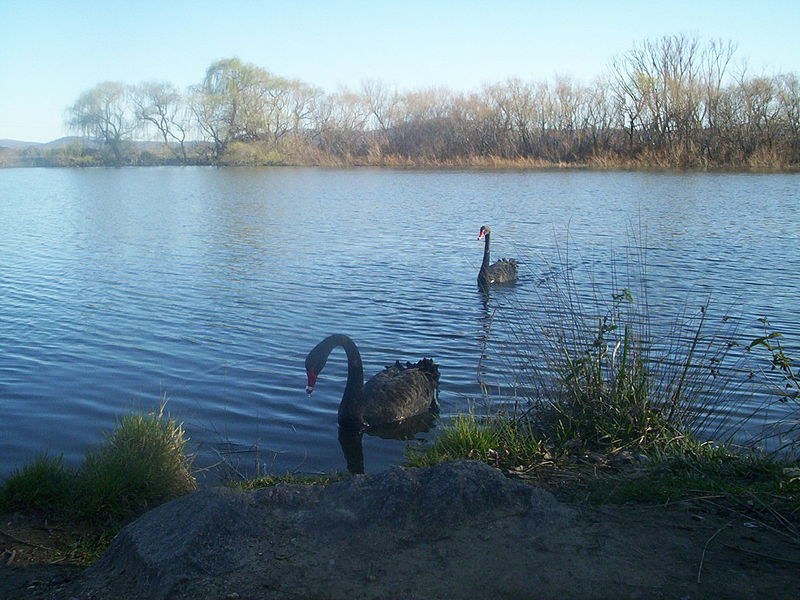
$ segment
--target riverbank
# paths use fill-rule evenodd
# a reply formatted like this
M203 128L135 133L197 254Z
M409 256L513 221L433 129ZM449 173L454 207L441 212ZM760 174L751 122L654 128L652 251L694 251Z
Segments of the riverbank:
M720 514L754 523L800 548L800 464L793 460L696 440L690 433L680 434L654 412L638 422L625 421L625 431L631 428L639 443L633 446L616 435L617 445L603 445L586 434L591 430L610 432L609 419L595 408L590 421L581 413L584 445L564 423L575 425L576 415L567 415L561 404L561 422L495 415L489 419L464 414L445 424L433 444L408 447L406 468L429 468L465 458L493 466L506 477L552 493L560 500L574 507L621 506L634 504L656 510L667 506ZM56 564L60 575L91 565L104 554L114 536L128 523L165 502L185 496L196 488L182 426L165 414L163 405L157 413L127 415L77 469L66 468L59 459L44 455L21 468L0 484L0 564L28 572L48 572ZM353 477L342 472L318 476L263 474L254 478L230 480L226 485L232 489L255 491L284 486L324 489ZM569 431L566 441L553 433Z
M400 593L417 598L484 598L488 584L494 597L518 597L535 588L539 598L734 598L773 597L792 584L800 558L800 467L771 457L741 454L686 439L670 453L584 450L573 445L555 448L535 429L520 429L515 421L500 417L486 421L464 416L447 426L432 447L409 454L410 463L430 466L398 468L374 475L264 476L186 495L168 489L134 498L129 491L138 487L135 475L123 489L123 502L99 488L94 491L112 510L94 509L91 520L67 506L41 505L41 491L56 478L42 464L61 473L56 461L42 463L3 482L0 515L0 589L5 599L118 598L224 599L233 598L385 598ZM161 412L150 417L128 416L108 439L125 450L114 463L133 466L142 460L138 448L152 446L153 437L172 450L159 462L185 466L181 428ZM553 521L532 523L518 500L533 493L542 514L561 515ZM326 524L293 529L320 505ZM383 519L381 530L349 531L350 527ZM167 592L139 589L139 581L158 581ZM183 519L174 535L190 537L173 549L176 537L163 531ZM189 565L227 564L224 574ZM166 561L149 556L156 549L177 554ZM16 490L16 510L9 512L9 490ZM371 516L346 515L371 507L377 512ZM462 456L480 458L479 462L452 461ZM321 539L314 531L334 532ZM435 519L428 511L445 511ZM177 473L163 466L154 471ZM258 508L270 514L249 514Z
M697 497L691 501L651 504L595 504L567 499L594 477L587 470L581 478L565 478L555 473L531 487L524 473L510 479L478 463L455 462L428 469L399 469L322 486L285 485L256 492L199 492L159 508L125 529L102 562L83 574L62 557L46 565L45 546L74 533L64 528L17 520L11 532L5 514L3 530L20 538L32 535L16 566L0 566L0 587L8 600L72 598L170 598L176 600L247 598L383 598L397 596L423 598L535 597L540 598L729 598L778 597L795 584L800 545L758 515L732 511L715 497ZM620 464L599 469L622 479L637 479L638 464Z
M46 150L32 146L25 150L0 148L0 168L63 168L126 167L201 166L226 167L311 167L340 169L369 168L424 170L455 170L496 171L511 170L526 171L551 170L640 171L746 173L800 173L800 165L780 159L765 160L757 157L731 163L704 160L676 161L668 156L648 155L630 157L614 154L605 154L574 161L555 161L534 157L514 157L478 155L439 159L377 154L344 157L317 153L297 155L279 153L242 152L218 159L197 156L182 160L170 155L146 150L135 152L122 163L97 154L71 153L62 150ZM153 143L143 143L149 148Z

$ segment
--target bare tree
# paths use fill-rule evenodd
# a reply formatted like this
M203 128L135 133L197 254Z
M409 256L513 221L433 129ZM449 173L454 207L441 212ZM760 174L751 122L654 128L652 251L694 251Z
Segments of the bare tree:
M731 41L715 40L706 45L700 74L702 89L701 93L703 110L700 119L705 132L703 139L703 150L710 160L718 160L722 151L720 146L721 140L720 122L721 118L721 106L725 92L725 85L729 66L737 46Z
M606 80L598 79L586 91L587 96L583 121L581 125L589 137L590 144L586 151L584 158L597 157L602 154L615 151L614 141L616 129L616 122L613 98L610 84Z
M420 158L428 160L440 160L454 157L457 153L454 147L455 127L452 118L456 96L446 88L439 87L405 93L400 97L396 113L396 121L388 134L388 149L406 158Z
M345 88L336 93L320 99L311 115L312 129L321 149L346 159L356 156L365 156L369 149L369 136L367 132L367 125L370 116L368 107L365 103L362 95L353 92Z
M782 133L785 140L787 162L792 163L800 162L800 82L797 75L792 73L780 75L776 79Z
M188 131L188 123L185 104L182 96L172 84L167 82L144 82L132 89L131 98L137 120L142 124L154 127L159 133L163 140L166 147L174 151L184 163L188 160L185 144Z
M365 79L361 85L361 91L370 112L375 121L373 126L384 132L386 132L393 127L397 117L398 107L400 103L400 96L396 90L390 90L387 84L381 80L377 79Z

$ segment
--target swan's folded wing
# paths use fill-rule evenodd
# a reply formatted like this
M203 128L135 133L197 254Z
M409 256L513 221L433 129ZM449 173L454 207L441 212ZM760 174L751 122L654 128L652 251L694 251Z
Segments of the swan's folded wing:
M518 264L516 260L502 259L488 267L488 279L490 283L499 283L512 281L517 278L517 266Z
M438 386L438 367L429 359L424 359L415 365L407 364L403 366L399 362L377 374L366 383L364 389L364 398L365 402L364 419L369 425L395 422L430 410L435 404L436 390Z

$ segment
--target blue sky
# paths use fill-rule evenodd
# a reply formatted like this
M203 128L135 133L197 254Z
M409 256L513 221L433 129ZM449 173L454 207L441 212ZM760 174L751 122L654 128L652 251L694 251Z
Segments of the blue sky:
M282 76L297 78L331 92L344 85L356 89L364 78L380 78L402 90L441 85L466 92L514 76L542 79L565 73L587 82L605 70L609 60L640 41L674 33L696 34L702 39L720 38L738 43L737 59L748 59L751 73L800 72L800 0L723 1L701 0L580 2L575 0L526 0L400 0L393 2L350 0L194 0L150 0L93 2L89 0L0 0L0 137L45 142L67 134L63 124L65 110L84 91L103 81L168 80L182 89L201 80L208 65L219 58L235 56Z

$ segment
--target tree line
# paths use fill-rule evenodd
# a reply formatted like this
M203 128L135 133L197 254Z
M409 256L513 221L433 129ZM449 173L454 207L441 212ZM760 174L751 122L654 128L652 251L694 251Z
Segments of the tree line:
M566 165L699 168L738 167L790 168L800 165L800 85L797 74L752 75L744 63L734 64L735 43L673 35L637 43L627 52L610 60L607 72L588 84L563 75L544 82L512 78L468 93L436 88L400 92L380 80L364 80L359 89L328 93L302 81L280 77L256 65L232 57L211 63L201 81L183 92L168 82L147 82L134 85L106 81L84 92L67 111L67 124L72 131L102 142L96 147L79 149L90 161L118 164L182 163L205 164L538 165ZM133 139L160 140L155 149L134 151Z

